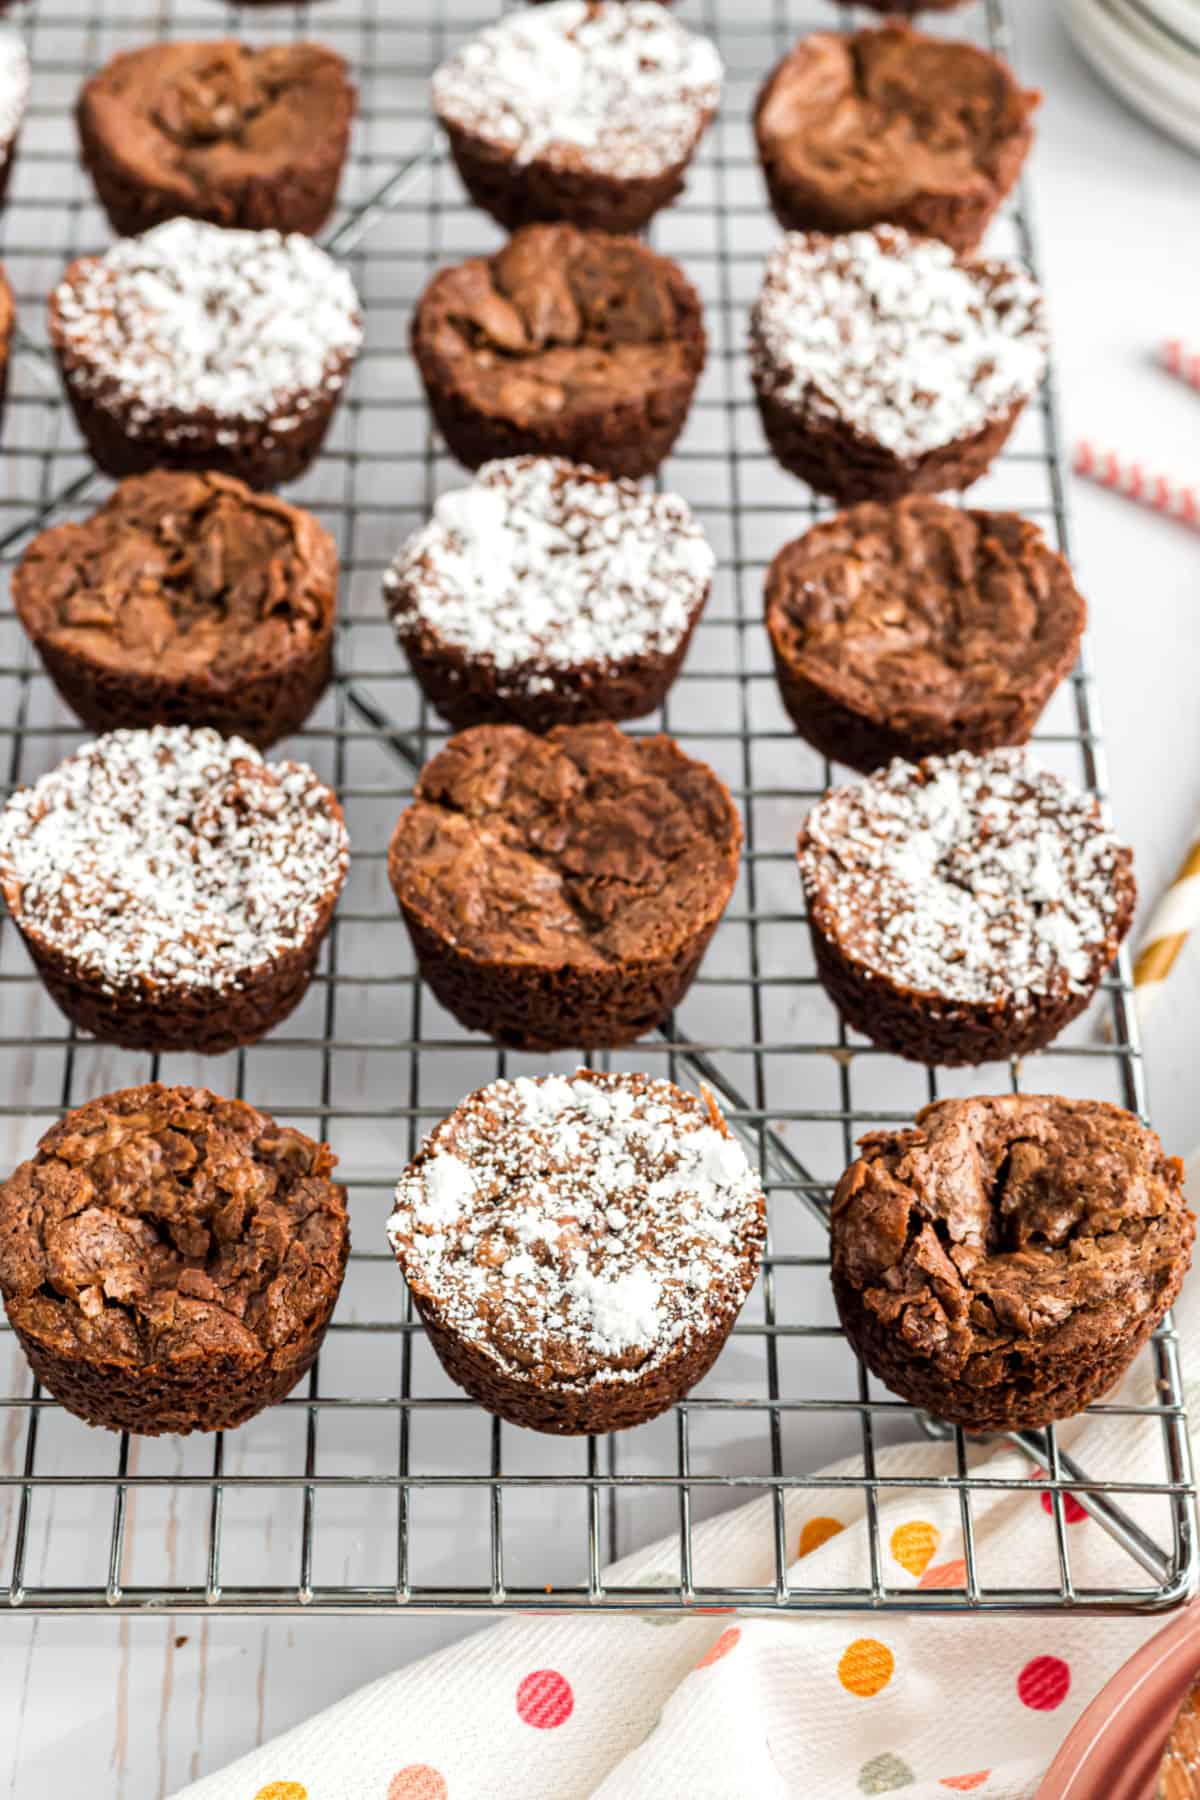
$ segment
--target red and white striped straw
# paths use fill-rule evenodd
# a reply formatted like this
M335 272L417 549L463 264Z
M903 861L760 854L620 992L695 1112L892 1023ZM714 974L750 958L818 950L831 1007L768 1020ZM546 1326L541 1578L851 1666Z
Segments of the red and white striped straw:
M1077 445L1073 465L1076 473L1121 494L1125 497L1195 529L1200 529L1200 497L1194 487L1180 484L1161 474L1150 473L1137 461L1123 461L1113 452L1098 450L1085 439Z
M1162 344L1160 355L1163 365L1168 372L1200 391L1200 350L1176 338Z

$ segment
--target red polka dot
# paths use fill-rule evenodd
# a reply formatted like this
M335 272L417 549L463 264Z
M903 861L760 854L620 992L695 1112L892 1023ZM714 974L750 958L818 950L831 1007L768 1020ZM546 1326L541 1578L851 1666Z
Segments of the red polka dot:
M1022 1669L1017 1679L1018 1696L1024 1705L1034 1710L1049 1711L1056 1709L1066 1697L1070 1687L1070 1672L1068 1664L1060 1658L1044 1655L1033 1658Z
M952 1790L967 1792L978 1788L986 1782L990 1774L990 1769L978 1772L940 1779L939 1785Z
M1081 1522L1088 1517L1087 1512L1076 1497L1070 1494L1062 1494L1064 1521L1069 1524ZM1053 1510L1051 1492L1043 1490L1040 1496L1042 1508L1047 1514L1052 1516ZM1046 1478L1048 1471L1041 1465L1035 1467L1028 1479L1033 1482Z
M739 1627L730 1627L724 1631L696 1666L697 1670L705 1668L714 1664L730 1653L740 1640L741 1632Z
M1068 1524L1075 1524L1083 1521L1089 1516L1078 1499L1073 1494L1065 1493L1061 1496L1064 1521ZM1051 1492L1043 1490L1040 1497L1043 1510L1049 1515L1053 1515L1053 1506Z
M400 1769L392 1778L388 1786L386 1800L447 1800L448 1790L444 1777L429 1764L413 1764Z
M520 1682L516 1696L516 1711L523 1722L537 1729L551 1729L561 1726L571 1715L574 1705L574 1696L569 1682L558 1671L543 1669L528 1673Z

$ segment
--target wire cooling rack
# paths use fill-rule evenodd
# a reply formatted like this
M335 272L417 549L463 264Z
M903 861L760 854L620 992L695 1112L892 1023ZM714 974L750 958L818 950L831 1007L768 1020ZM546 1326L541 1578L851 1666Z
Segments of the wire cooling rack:
M833 772L791 729L777 699L761 617L762 573L776 549L825 509L772 463L759 437L743 352L745 314L776 231L764 205L747 122L755 85L795 35L837 17L821 0L687 0L681 16L718 39L729 70L724 111L698 158L685 200L655 224L656 243L683 261L707 301L711 357L687 433L661 476L695 506L721 559L713 599L660 723L730 783L747 824L741 882L700 975L669 1030L599 1063L714 1085L765 1172L772 1233L763 1277L717 1367L684 1404L649 1426L602 1440L552 1440L493 1421L449 1384L429 1348L383 1239L392 1183L427 1129L468 1091L495 1076L573 1068L578 1057L527 1058L466 1035L421 986L385 879L385 843L419 766L442 735L395 648L379 594L382 569L443 488L463 479L432 438L405 339L412 302L435 265L497 243L493 225L468 205L429 132L426 77L453 42L497 12L486 0L344 0L312 9L311 30L347 55L361 84L361 121L331 247L348 261L368 311L368 343L321 464L292 491L338 535L342 568L339 680L294 748L336 786L347 812L354 857L345 897L309 998L267 1044L217 1060L127 1054L76 1037L42 992L11 926L0 931L0 1146L9 1169L65 1107L146 1078L207 1082L331 1140L350 1189L355 1251L319 1367L291 1399L226 1437L135 1441L87 1429L38 1390L8 1330L0 1338L0 1597L21 1610L289 1611L470 1608L675 1610L1160 1609L1182 1600L1196 1575L1191 1476L1175 1338L1167 1323L1144 1353L1153 1403L1093 1408L1095 1415L1139 1415L1144 1451L1136 1476L1112 1458L1098 1417L1082 1468L1052 1432L1018 1437L1006 1482L973 1475L978 1452L951 1432L953 1474L936 1480L880 1473L880 1449L922 1435L918 1416L867 1378L840 1336L829 1292L823 1206L859 1135L942 1094L1047 1088L1146 1108L1124 961L1085 1020L1027 1065L942 1074L899 1063L846 1034L815 979L792 856L796 827ZM109 240L76 157L70 110L81 79L111 54L153 35L199 36L244 25L235 9L189 0L137 7L119 0L41 0L23 21L36 67L33 104L3 225L2 254L19 299L20 331L0 465L0 555L8 568L44 522L89 512L109 489L81 453L44 349L44 298L69 258ZM9 786L36 778L80 741L5 604L0 620L0 754ZM1017 508L1068 542L1052 390L1048 388L971 503ZM917 1590L887 1555L886 1525L898 1500L952 1496L963 1539L952 1586ZM1005 1488L1026 1493L1036 1464L1048 1514L1023 1587L1000 1586L975 1528L975 1510ZM1085 664L1054 700L1037 738L1041 758L1103 795L1104 771L1093 686ZM753 1583L719 1586L693 1525L753 1495L763 1500L764 1558ZM840 1507L866 1516L868 1550L853 1582L815 1587L794 1557L803 1522ZM1102 1589L1076 1584L1067 1521L1071 1495L1117 1540L1120 1577ZM255 41L310 32L308 6L245 14ZM1001 0L954 15L954 29L1008 50ZM634 1583L602 1573L620 1551L666 1537L668 1548ZM996 247L1034 256L1025 208L997 224ZM817 1483L810 1472L842 1456L852 1471Z

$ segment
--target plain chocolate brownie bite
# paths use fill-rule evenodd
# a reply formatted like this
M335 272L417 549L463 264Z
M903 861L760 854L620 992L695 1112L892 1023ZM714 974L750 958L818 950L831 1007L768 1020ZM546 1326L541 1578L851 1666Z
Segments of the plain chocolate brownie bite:
M0 29L0 205L6 197L19 138L28 104L31 85L31 74L29 56L22 38L13 29Z
M716 558L685 500L671 494L656 494L560 459L525 457L486 465L471 488L442 496L429 523L409 540L385 577L385 595L400 643L429 702L455 728L510 721L534 731L596 719L624 720L645 715L660 706L677 674L709 592Z
M77 1027L105 1042L140 1050L218 1053L258 1040L296 1008L308 988L348 867L347 833L336 797L305 764L265 762L253 745L208 729L179 726L114 732L84 746L31 786L16 790L0 814L0 890L50 996Z
M0 1185L0 1288L10 1323L36 1376L57 1400L91 1425L150 1436L233 1429L285 1396L309 1370L320 1348L343 1278L350 1243L344 1190L329 1179L336 1160L329 1149L240 1101L223 1099L204 1089L150 1084L97 1098L69 1113L42 1137L35 1154Z
M1020 88L1006 62L974 45L926 35L897 24L850 33L814 33L802 38L769 76L756 105L755 126L758 151L775 215L786 229L838 233L886 222L942 239L959 251L973 250L1019 173L1033 138L1031 118L1040 96Z
M1014 514L969 511L928 496L911 496L889 504L866 502L821 522L777 553L766 579L766 618L781 696L798 732L830 759L870 773L898 756L914 762L926 756L1024 743L1055 689L1075 664L1087 611L1064 558L1050 549L1038 527Z
M636 232L682 192L687 167L719 104L723 67L711 41L687 31L655 0L554 0L554 4L512 12L471 39L439 66L433 78L433 104L461 178L473 201L510 230L535 221L560 220L613 232Z
M229 230L202 221L178 218L71 264L50 299L49 334L74 416L95 461L108 474L121 477L161 466L234 475L256 488L271 488L300 476L319 451L360 347L363 321L349 274L302 234Z
M1021 1056L1047 1046L1088 1004L1130 927L1136 898L1131 852L1105 828L1096 798L1062 781L1018 749L997 749L979 757L965 752L911 764L899 761L856 785L831 790L810 814L799 837L799 861L818 976L848 1024L884 1049L925 1064L954 1066Z
M62 697L86 725L97 731L165 724L207 725L265 747L303 725L331 678L338 555L331 535L308 513L223 475L159 471L126 479L91 518L48 528L30 542L13 576L12 595L17 614Z
M1195 1222L1184 1201L1181 1164L1135 1116L1110 1103L1011 1093L995 1098L948 1099L924 1108L910 1130L870 1134L836 1188L832 1209L832 1283L839 1314L849 1341L873 1374L904 1399L972 1432L1035 1429L1073 1416L1111 1390L1173 1303L1190 1262Z
M601 1074L580 1070L573 1076L495 1082L471 1095L433 1131L399 1182L387 1233L434 1348L450 1378L488 1410L517 1425L559 1434L604 1433L645 1423L685 1396L714 1364L757 1277L766 1230L762 1186L707 1090L698 1098L644 1074Z
M888 225L833 238L814 232L788 234L773 253L751 318L751 362L760 415L771 450L784 468L840 503L966 488L988 469L1044 375L1048 347L1040 288L1015 261L957 258L948 245Z
M472 259L436 274L422 295L413 318L412 347L436 424L456 458L469 468L515 454L559 455L629 478L650 474L666 458L683 428L707 351L701 300L679 266L636 240L559 225L535 225L518 232L497 255Z
M331 49L307 42L254 49L235 40L155 43L118 54L84 85L75 108L83 161L115 233L129 237L180 214L233 227L316 234L332 212L349 143L356 96L344 60Z
M689 758L665 735L633 739L608 722L556 728L543 738L514 725L483 725L454 736L424 769L390 842L388 872L422 972L437 998L463 1025L525 1049L618 1046L658 1027L685 995L734 888L743 833L729 790L708 767Z

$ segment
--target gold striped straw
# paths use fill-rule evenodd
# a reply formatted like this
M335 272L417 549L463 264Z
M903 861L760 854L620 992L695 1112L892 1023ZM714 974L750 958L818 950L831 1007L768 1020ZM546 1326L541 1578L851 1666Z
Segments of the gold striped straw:
M1134 965L1134 987L1139 1020L1144 1020L1161 991L1192 930L1200 921L1200 825L1198 821L1187 855L1174 880L1162 897L1152 915Z

